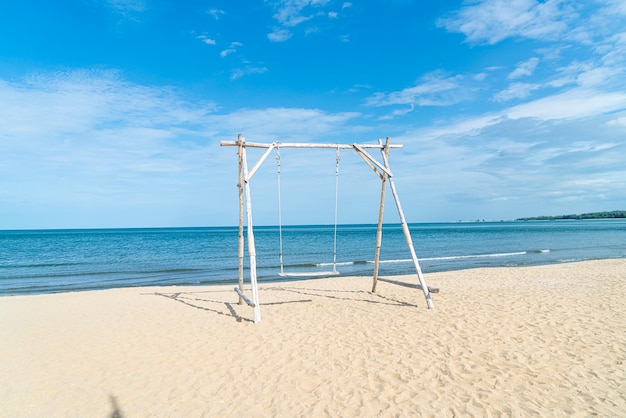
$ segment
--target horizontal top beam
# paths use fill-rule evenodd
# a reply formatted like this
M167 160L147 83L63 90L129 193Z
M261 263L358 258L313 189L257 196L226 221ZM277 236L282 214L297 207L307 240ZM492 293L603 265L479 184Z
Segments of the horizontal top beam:
M319 148L342 149L353 149L355 145L357 145L362 148L376 148L381 149L385 147L385 144L339 144L317 143L283 143L279 142L269 143L244 142L241 144L245 147L256 148L270 148L274 147L283 148ZM240 142L236 141L221 141L220 146L238 146ZM403 144L390 144L388 148L402 148Z

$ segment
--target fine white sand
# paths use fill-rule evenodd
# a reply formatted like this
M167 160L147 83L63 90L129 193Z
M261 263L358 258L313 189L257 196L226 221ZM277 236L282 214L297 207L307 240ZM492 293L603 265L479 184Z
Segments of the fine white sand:
M425 275L428 285L442 290L433 296L435 310L428 310L421 291L380 282L377 294L370 294L371 277L338 277L308 281L261 284L259 291L263 321L253 325L251 307L236 305L237 297L231 286L140 288L0 298L0 415L5 417L270 416L555 416L626 416L626 259L519 268L476 269ZM414 275L397 279L416 282Z

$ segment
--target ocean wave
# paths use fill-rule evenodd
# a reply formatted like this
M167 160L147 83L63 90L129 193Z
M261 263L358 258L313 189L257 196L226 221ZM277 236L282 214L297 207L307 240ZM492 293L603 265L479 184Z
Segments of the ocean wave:
M422 258L418 257L418 261L447 261L456 260L473 259L482 258L505 257L527 255L529 252L525 251L518 251L520 252L497 253L486 254L464 255L447 256L435 257L426 257ZM379 264L387 264L410 263L414 260L410 259L390 259L388 260L379 260ZM535 251L531 251L531 252L542 253L549 253L551 250L539 250ZM368 260L364 263L372 264L375 262L372 260ZM357 265L357 262L353 263Z
M388 260L379 260L379 263L382 264L403 263L407 263L412 262L412 259L392 259ZM367 262L368 264L372 264L376 262L372 260L368 260Z
M505 257L512 256L526 255L527 251L521 251L519 252L500 253L484 254L471 255L453 256L436 257L426 258L420 259L426 261L451 260L471 259L480 258Z
M356 264L358 262L349 261L347 262L341 262L333 263L329 262L325 263L321 263L315 264L315 267L326 267L335 265L338 266L347 266Z

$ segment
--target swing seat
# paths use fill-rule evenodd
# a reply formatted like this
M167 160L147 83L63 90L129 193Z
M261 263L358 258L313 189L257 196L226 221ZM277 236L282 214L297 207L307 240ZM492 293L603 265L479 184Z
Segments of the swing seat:
M336 276L341 274L337 271L323 271L319 272L279 272L277 276L284 277L319 277Z

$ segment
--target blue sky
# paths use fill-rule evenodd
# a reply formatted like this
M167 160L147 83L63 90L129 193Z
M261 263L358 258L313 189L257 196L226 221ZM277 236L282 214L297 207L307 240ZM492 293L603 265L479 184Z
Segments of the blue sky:
M0 13L0 229L236 225L238 221L236 149L220 147L219 140L235 140L239 132L249 141L371 143L387 136L405 148L392 151L390 162L404 211L410 222L514 219L518 217L626 209L626 2L614 0L557 1L509 0L445 1L373 0L363 1L295 0L261 1L63 0L7 2ZM334 206L334 151L282 150L282 205L284 223L332 223ZM339 222L376 223L380 182L354 152L341 153ZM256 224L277 224L276 162L270 157L252 181L252 201ZM396 221L392 200L387 201L386 221Z

